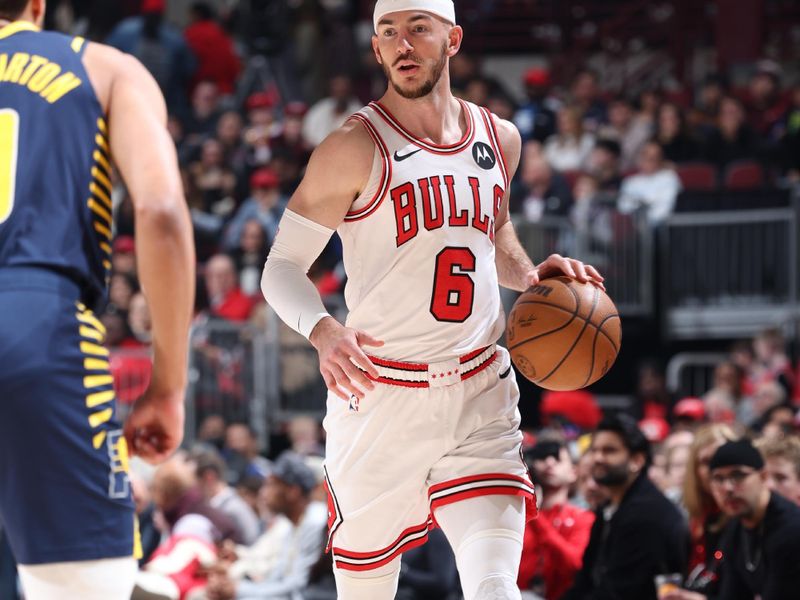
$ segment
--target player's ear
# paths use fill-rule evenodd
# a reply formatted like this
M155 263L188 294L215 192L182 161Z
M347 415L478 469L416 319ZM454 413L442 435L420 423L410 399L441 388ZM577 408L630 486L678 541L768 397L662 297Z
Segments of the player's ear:
M34 22L37 26L41 28L44 23L44 19L46 8L46 0L31 0L31 10Z
M381 65L383 64L382 57L381 57L378 43L378 39L376 35L373 35L371 39L372 48L377 61Z
M456 25L450 29L448 34L447 55L450 57L454 56L459 50L463 39L463 30L460 26Z

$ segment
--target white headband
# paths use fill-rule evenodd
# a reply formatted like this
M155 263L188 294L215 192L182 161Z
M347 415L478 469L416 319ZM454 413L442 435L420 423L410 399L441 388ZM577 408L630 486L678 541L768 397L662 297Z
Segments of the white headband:
M440 17L453 24L456 23L454 4L453 0L377 0L375 7L373 17L374 29L377 34L378 23L385 15L394 12L413 10L417 10L430 13Z

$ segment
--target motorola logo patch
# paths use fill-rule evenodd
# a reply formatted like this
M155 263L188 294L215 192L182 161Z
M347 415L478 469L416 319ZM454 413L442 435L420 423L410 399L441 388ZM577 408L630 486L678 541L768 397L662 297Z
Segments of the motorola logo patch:
M472 156L478 166L486 170L492 169L496 163L496 157L491 147L482 142L476 142L472 148Z

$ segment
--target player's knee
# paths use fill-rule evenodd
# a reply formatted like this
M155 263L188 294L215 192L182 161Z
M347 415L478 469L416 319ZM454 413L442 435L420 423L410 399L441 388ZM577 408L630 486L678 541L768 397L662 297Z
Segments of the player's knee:
M400 559L398 558L388 564L378 568L364 571L353 571L335 568L334 573L336 583L338 600L392 600L397 592L400 570Z
M465 596L466 600L518 600L522 597L513 577L507 574L491 574L482 579L479 583L474 595L470 596Z

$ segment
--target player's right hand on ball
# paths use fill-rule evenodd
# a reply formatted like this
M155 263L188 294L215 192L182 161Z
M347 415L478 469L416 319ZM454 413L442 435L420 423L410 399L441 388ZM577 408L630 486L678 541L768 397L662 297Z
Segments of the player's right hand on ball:
M378 373L374 365L363 351L361 346L382 346L383 342L372 337L361 331L345 327L331 317L324 317L314 328L309 339L319 353L320 371L328 389L344 400L348 400L351 394L363 399L366 390L373 390L375 385L365 373L374 378L378 378Z
M124 432L131 455L137 455L150 464L156 464L164 461L179 447L183 437L185 413L183 391L169 392L158 392L151 387L134 405L125 423Z

